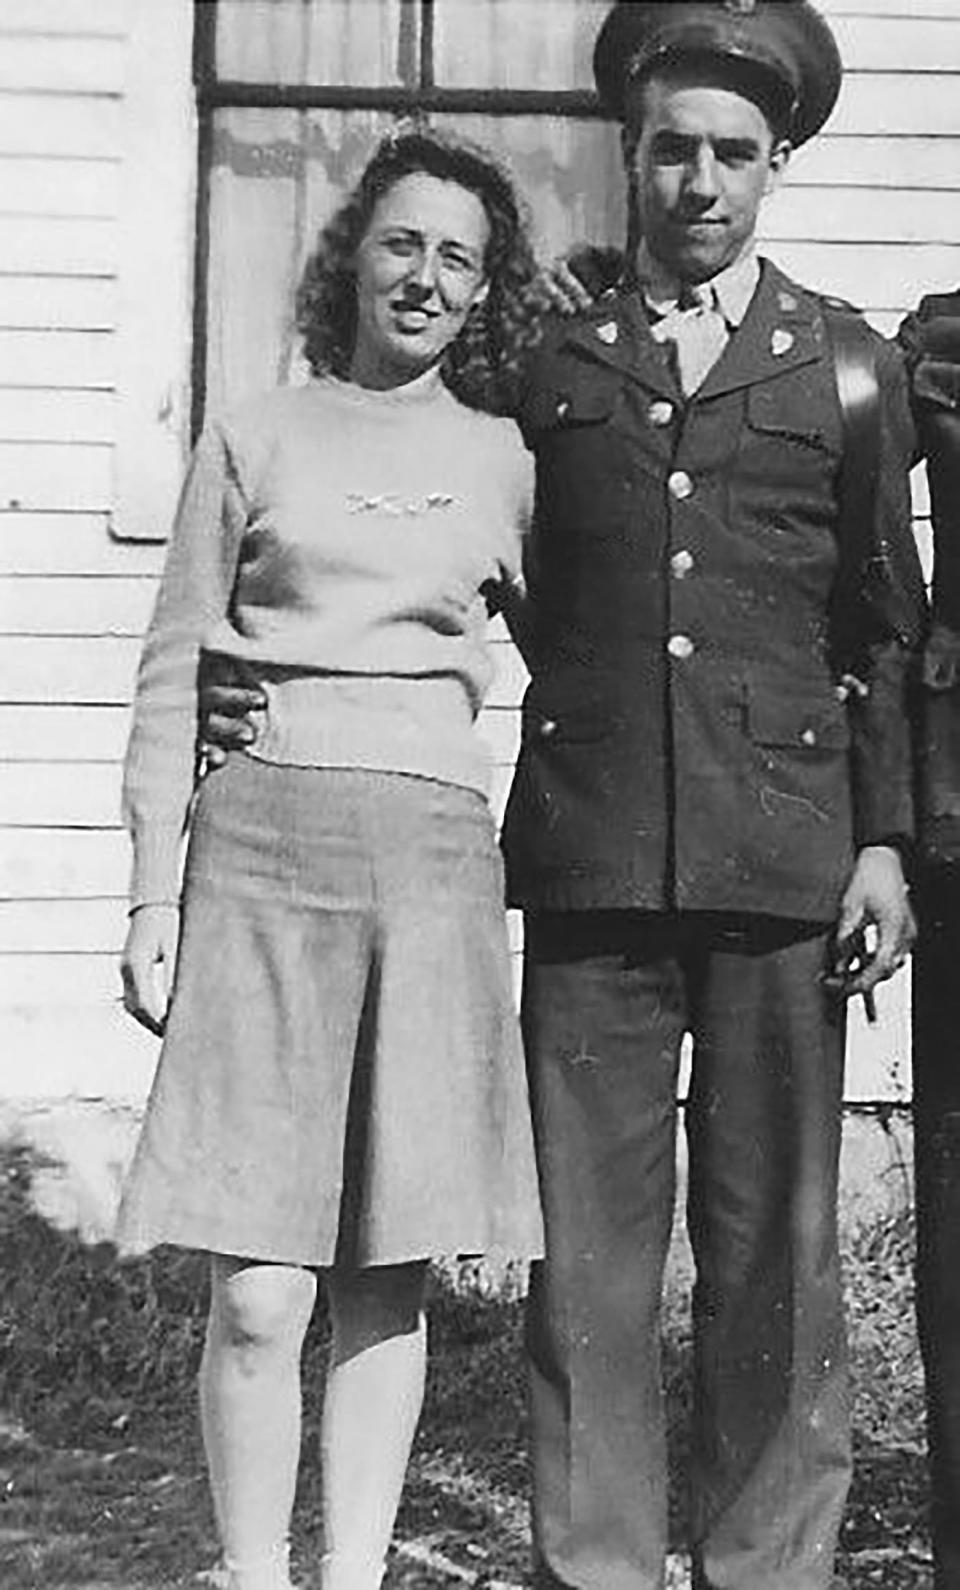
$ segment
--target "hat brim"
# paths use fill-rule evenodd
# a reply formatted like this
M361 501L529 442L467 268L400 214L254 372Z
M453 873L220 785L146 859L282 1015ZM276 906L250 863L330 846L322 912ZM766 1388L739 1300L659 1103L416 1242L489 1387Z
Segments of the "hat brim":
M688 55L729 63L739 86L737 67L749 66L779 77L785 89L792 91L794 106L788 131L793 146L799 146L817 133L829 118L839 95L844 70L836 41L827 23L812 6L802 3L779 7L778 27L788 32L793 71L778 63L776 51L761 46L742 25L732 29L719 6L685 4L674 28L661 20L667 7L620 0L610 11L599 31L594 52L594 72L599 98L609 114L622 122L626 117L632 64L641 56L640 79L649 75L660 64L681 60ZM651 13L660 13L654 29ZM651 34L656 32L656 40L650 49ZM669 8L681 12L680 5Z

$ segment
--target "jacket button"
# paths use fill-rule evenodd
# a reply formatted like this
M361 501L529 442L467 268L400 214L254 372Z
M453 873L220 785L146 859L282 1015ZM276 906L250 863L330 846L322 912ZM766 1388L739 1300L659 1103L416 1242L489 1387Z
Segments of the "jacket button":
M679 580L684 578L693 569L695 560L692 554L687 549L682 549L673 555L670 560L671 571L674 577Z
M541 737L546 738L551 738L557 731L558 726L556 721L551 719L545 719L540 723L539 730Z
M652 402L648 410L648 418L651 425L658 428L664 427L670 424L674 415L674 405L665 399Z
M694 486L692 479L685 471L680 470L674 472L668 477L667 486L670 493L676 500L683 500L688 498L693 494Z
M805 746L812 747L817 744L817 735L815 730L811 727L807 727L802 732L800 737L802 742Z
M676 659L683 660L690 658L694 654L695 646L693 641L689 636L682 634L675 634L668 639L667 650L670 655Z

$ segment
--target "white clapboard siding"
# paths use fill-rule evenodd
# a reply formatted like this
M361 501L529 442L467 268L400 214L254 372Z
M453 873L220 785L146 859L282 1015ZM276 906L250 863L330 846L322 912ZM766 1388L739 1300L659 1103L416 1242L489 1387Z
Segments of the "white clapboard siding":
M482 711L478 720L478 731L489 748L496 762L505 765L512 765L519 750L520 734L519 714L512 708L487 707ZM3 743L3 718L0 710L0 743Z
M91 637L77 638L0 636L0 698L11 704L51 702L87 704L125 705L131 698L140 643L134 639L111 637Z
M0 90L55 92L59 94L119 95L123 87L125 44L123 36L60 36L38 33L18 35L8 33L0 38Z
M58 216L112 218L117 216L121 161L69 158L0 157L0 214L41 217Z
M40 953L70 953L115 954L122 948L127 922L127 907L124 899L0 902L0 955Z
M126 892L130 872L130 849L127 835L117 827L99 830L36 828L8 828L0 833L0 899L79 899L120 897Z
M116 383L117 356L114 336L109 332L93 331L0 329L0 386L87 389L111 389Z
M120 980L117 955L113 953L38 953L0 956L0 1007L35 1008L49 1009L77 1006L101 1010L106 1005L120 1002ZM11 1089L20 1092L43 1094L45 1090L39 1077L32 1079L34 1085L30 1087L19 1066L10 1079ZM95 1069L90 1074L97 1077L99 1071ZM95 1057L87 1056L88 1064Z
M119 1000L115 956L103 957L105 973L112 967L113 981L106 984L99 1004L52 1004L44 998L36 1005L0 1006L0 1099L23 1092L22 1077L44 1078L48 1098L110 1099L112 1103L141 1104L156 1065L159 1042L125 1014ZM124 1167L133 1143L123 1142L108 1149L101 1135L97 1141L90 1173L93 1180ZM90 1055L97 1055L96 1072L91 1071Z
M910 25L910 8L904 4L899 15L881 16L865 14L871 9L865 6L860 12L836 17L832 23L847 72L878 72L897 75L960 72L960 44L955 15L926 19L922 27Z
M887 136L881 135L836 137L825 134L797 150L791 159L786 180L787 186L807 186L880 189L935 190L952 195L956 194L957 172L957 147L951 139L922 136Z
M61 443L0 442L0 506L31 510L54 509L69 506L77 511L109 511L112 499L112 447L100 444Z
M887 189L785 186L769 201L764 214L764 235L771 240L801 241L817 236L828 236L834 243L879 244L888 248L892 243L960 245L960 202L945 202L942 192L917 190L899 192L894 205Z
M155 581L132 577L22 577L4 578L0 575L0 634L72 636L141 636L151 613L155 591Z
M0 703L0 740L5 762L54 763L102 762L118 764L123 757L129 729L130 715L128 708L119 706L37 705L9 705Z
M890 245L881 243L839 244L828 241L778 241L764 249L786 272L813 289L843 297L867 310L904 310L916 304L922 293L952 289L960 279L960 247L929 243Z
M101 276L115 276L119 243L117 222L109 218L95 218L60 215L34 217L0 215L0 256L6 271L23 274Z
M0 93L0 152L7 154L85 156L89 158L115 158L122 150L123 106L118 99L78 95L58 97L50 94ZM6 42L0 35L0 51Z
M830 120L829 127L832 134L861 134L873 127L888 135L904 134L954 136L960 135L960 99L957 76L946 73L922 75L912 79L891 74L851 73L845 82L839 103Z
M117 284L113 278L60 275L38 277L5 275L0 277L0 329L102 331L114 330L117 320Z
M846 16L857 16L867 19L896 18L910 25L915 25L928 18L956 19L956 0L821 0L819 8L833 22Z
M0 575L20 574L27 575L155 575L162 565L164 551L162 547L114 541L105 516L72 512L22 513L8 512L0 516Z
M6 763L0 765L0 826L102 829L120 825L120 774L118 765L86 762L73 764L64 762Z
M112 443L116 429L116 395L106 390L65 390L61 389L0 387L0 436L6 441L96 443Z
M28 35L35 34L71 35L81 37L122 37L125 32L128 0L4 0L0 12L0 42L8 34Z

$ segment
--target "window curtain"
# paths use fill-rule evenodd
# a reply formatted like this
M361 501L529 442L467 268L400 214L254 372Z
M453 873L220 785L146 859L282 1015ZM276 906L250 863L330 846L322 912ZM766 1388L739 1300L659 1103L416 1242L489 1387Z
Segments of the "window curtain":
M348 193L378 137L396 123L388 113L365 110L229 109L215 113L209 181L209 252L206 289L206 409L213 413L275 383L304 379L293 322L293 294L318 228ZM436 86L493 90L489 114L465 116L437 115L433 123L493 148L510 168L530 208L538 253L549 259L579 241L620 241L624 231L623 187L616 129L605 123L539 115L497 114L496 90L585 88L592 85L590 62L594 37L609 0L434 0L431 66ZM214 65L219 80L417 88L424 46L420 0L218 0Z

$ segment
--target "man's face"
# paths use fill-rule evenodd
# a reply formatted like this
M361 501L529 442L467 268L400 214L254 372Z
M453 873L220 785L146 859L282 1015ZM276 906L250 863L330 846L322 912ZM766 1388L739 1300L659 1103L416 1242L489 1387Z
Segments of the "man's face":
M761 201L776 185L789 159L790 147L786 140L776 140L762 111L753 102L731 89L653 76L639 91L640 134L625 135L625 158L635 173L641 235L654 258L680 280L695 283L709 280L737 259L754 237Z

